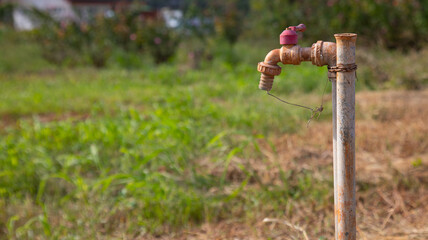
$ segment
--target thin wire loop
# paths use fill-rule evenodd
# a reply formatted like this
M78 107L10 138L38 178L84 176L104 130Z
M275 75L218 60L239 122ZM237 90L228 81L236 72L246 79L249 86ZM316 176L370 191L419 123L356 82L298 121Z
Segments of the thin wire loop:
M318 119L323 111L324 109L323 105L324 101L324 95L326 91L328 81L326 81L321 99L321 103L320 107L310 108L310 107L294 103L289 102L282 99L272 94L268 91L267 92L268 95L273 97L278 100L286 104L287 104L298 107L307 109L311 111L311 116L308 121L307 123L307 127L309 127L309 125L312 119L316 116L316 119Z
M312 108L305 106L289 102L286 101L272 94L268 91L267 90L267 94L271 96L284 103L295 106L307 109L311 111L313 111L313 108Z

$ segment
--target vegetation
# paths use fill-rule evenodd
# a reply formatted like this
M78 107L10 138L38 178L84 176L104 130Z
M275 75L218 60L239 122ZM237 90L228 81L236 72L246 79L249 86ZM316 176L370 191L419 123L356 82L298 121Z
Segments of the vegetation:
M98 68L104 67L115 52L119 51L145 53L151 56L157 64L170 60L175 54L181 38L196 37L205 46L211 46L223 41L233 45L243 36L258 39L275 39L286 26L307 23L308 30L303 41L311 42L316 39L333 40L331 32L355 32L359 34L359 41L367 45L408 51L425 47L428 37L428 6L426 1L397 1L392 4L388 1L375 1L367 0L352 2L330 1L300 1L276 0L267 2L234 0L235 1L187 1L182 7L185 13L185 17L179 29L168 28L160 18L142 20L141 13L148 10L137 5L117 11L116 15L108 17L98 16L88 23L74 23L68 24L55 22L51 17L37 10L32 10L34 16L41 21L42 28L34 32L34 36L42 46L43 56L51 63L70 66L91 64ZM10 23L11 4L0 5L0 19L6 24ZM206 48L199 48L200 55L208 56L212 55Z
M394 2L383 0L374 1L370 0L350 1L337 1L333 0L315 1L302 1L274 0L267 3L263 3L259 1L252 1L252 7L255 17L255 22L250 24L258 26L260 30L265 29L269 34L277 35L285 27L293 24L304 23L311 29L305 35L318 39L332 39L331 32L354 32L359 34L359 41L363 41L367 45L372 45L381 46L392 49L406 49L419 48L427 43L428 35L428 31L426 27L428 24L428 2L419 0L403 1L394 1Z
M228 166L234 157L246 158L262 154L257 149L257 140L269 135L293 131L310 115L303 110L277 111L282 106L257 90L258 75L252 65L245 64L233 66L218 62L216 66L198 71L179 70L176 66L162 65L155 69L148 65L141 70L128 71L109 69L98 72L91 69L57 70L46 73L15 73L2 75L0 91L0 111L5 127L2 132L1 147L1 194L3 207L12 212L2 212L2 228L9 237L31 238L31 234L48 237L75 236L93 237L102 227L107 235L114 232L122 216L137 221L126 221L126 233L141 234L147 231L154 233L164 233L176 228L206 221L216 221L232 216L231 212L251 215L250 209L256 209L258 204L248 205L247 201L268 201L279 210L284 200L276 197L281 194L312 199L326 203L329 196L322 185L312 185L310 174L296 175L292 172L286 173L296 181L272 190L263 184L264 191L244 191L246 185L257 177L252 169L244 163L240 167L241 176L237 179L228 177ZM303 66L290 71L288 77L297 82L297 76L307 76L307 81L300 86L302 90L317 89L320 94L326 69ZM17 213L15 208L29 200L34 212L25 216ZM201 164L212 164L218 166L219 173L211 173ZM93 231L87 231L89 221L92 225ZM295 96L296 101L304 99ZM208 190L219 189L213 193ZM61 227L70 224L66 229ZM315 105L318 99L313 99Z
M111 57L114 51L143 54L146 51L150 54L156 63L162 63L168 61L175 53L180 40L178 31L168 28L163 20L159 18L147 19L143 21L139 13L141 10L132 8L116 12L113 17L96 16L92 22L86 23L70 22L68 23L56 21L47 14L38 10L34 9L28 12L40 22L40 27L32 33L33 37L42 47L43 57L51 63L61 66L72 66L90 64L98 68L105 67L108 61Z

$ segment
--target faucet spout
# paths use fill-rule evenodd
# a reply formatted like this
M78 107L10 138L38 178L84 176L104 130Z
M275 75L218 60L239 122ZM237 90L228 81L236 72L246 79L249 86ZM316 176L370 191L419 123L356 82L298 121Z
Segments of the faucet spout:
M275 49L271 51L266 55L264 62L259 62L258 67L258 71L261 72L261 76L259 84L259 89L267 91L270 91L272 88L274 77L280 74L281 72L281 67L280 67L276 64L281 61L280 50L281 49Z
M299 65L303 61L311 61L311 48L302 48L298 45L292 44L285 44L279 49L275 49L269 52L266 56L264 62L260 62L258 65L258 71L261 72L261 76L259 84L259 89L267 91L270 91L272 88L274 77L281 73L281 68L276 63L281 62L284 64L288 64Z
M277 63L281 61L280 52L282 51L279 49L273 49L267 54L264 60L264 64L265 63L273 65L277 65Z

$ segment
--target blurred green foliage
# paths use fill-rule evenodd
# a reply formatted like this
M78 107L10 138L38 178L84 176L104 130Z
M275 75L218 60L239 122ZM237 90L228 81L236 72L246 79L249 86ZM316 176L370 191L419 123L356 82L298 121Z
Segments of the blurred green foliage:
M244 29L245 23L248 20L247 15L250 10L249 1L245 0L226 0L210 1L196 0L194 1L187 1L183 8L185 12L185 20L184 27L203 40L207 38L218 38L223 39L232 44L238 40Z
M8 26L11 27L12 27L13 23L13 19L12 14L13 13L14 5L11 3L0 3L0 26L3 24Z
M47 14L33 8L32 13L41 23L40 27L33 31L33 35L42 47L43 55L46 59L52 63L60 65L76 65L90 62L94 66L99 68L105 66L114 51L120 50L131 53L142 53L146 51L151 55L156 63L160 63L168 61L175 53L180 40L179 33L167 28L164 21L161 18L149 19L142 22L139 9L128 9L126 8L118 12L112 17L96 16L93 21L86 23L71 22L67 23L55 21Z
M275 36L279 35L284 28L288 26L303 23L307 24L307 31L303 34L312 41L317 39L328 40L334 40L331 33L352 32L359 34L359 39L372 46L379 45L388 48L408 49L419 48L428 42L428 1L422 0L391 1L387 0L368 0L350 1L328 0L317 1L305 0L301 1L287 0L273 0L265 2L255 0L251 2L251 15L248 27L256 36L260 33Z
M247 1L233 0L235 1L190 1L187 18L191 19L197 16L202 19L214 19L214 31L205 31L226 39L232 43L236 42L240 35L258 38L277 38L286 27L303 23L307 25L307 30L304 34L306 41L311 42L320 39L334 41L333 33L352 32L359 34L360 41L372 46L376 45L391 49L402 49L407 50L421 47L428 42L428 1L420 0L393 1L385 0L368 0L350 1L328 0L317 1L307 0L298 1L292 0L282 0L260 1L255 0ZM211 25L201 25L209 30Z
M267 2L238 0L228 1L212 1L194 0L183 2L181 7L185 14L179 29L168 28L162 18L143 19L141 13L148 10L138 4L116 11L115 15L109 17L97 16L88 23L71 23L67 24L56 22L47 14L33 9L33 13L41 22L42 26L33 33L42 47L43 56L52 63L67 66L80 65L89 63L97 67L104 67L112 59L120 60L122 65L133 65L135 53L150 55L155 63L166 62L174 56L182 39L189 41L196 38L200 43L188 52L194 57L195 67L199 67L199 61L212 59L216 57L224 58L224 55L215 50L218 45L229 47L238 41L253 42L268 39L277 39L279 34L288 26L304 23L308 26L302 41L310 43L320 39L334 41L333 33L346 32L354 32L359 34L359 43L362 45L404 50L421 49L428 42L428 2L419 0L395 1L378 0L344 1L329 0L313 1L272 0ZM0 6L0 19L10 18L12 5L5 4ZM229 52L225 58L230 62L236 62L236 53Z
M34 71L47 70L53 67L42 56L42 51L39 44L33 41L29 41L30 37L29 34L25 33L12 31L7 28L0 28L0 73Z

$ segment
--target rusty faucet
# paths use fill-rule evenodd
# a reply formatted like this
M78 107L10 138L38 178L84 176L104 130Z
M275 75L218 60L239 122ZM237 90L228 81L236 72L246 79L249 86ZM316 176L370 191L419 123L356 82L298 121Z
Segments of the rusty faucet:
M317 66L322 66L326 65L333 68L336 64L336 43L319 41L313 44L312 47L301 47L297 45L298 41L298 37L297 32L302 32L306 30L306 26L302 23L297 26L290 26L283 31L280 36L280 44L283 46L279 49L275 49L269 52L266 56L264 62L260 62L258 65L258 71L261 72L259 87L262 90L270 91L272 88L274 77L281 73L281 68L276 64L278 63L298 65L303 61L310 61Z
M333 146L334 196L335 230L335 240L356 240L355 164L355 89L356 71L357 67L355 63L355 46L357 35L352 33L334 34L337 43L330 42L318 41L310 47L301 47L297 45L298 41L298 37L297 32L302 32L306 30L306 26L302 23L297 26L290 26L283 31L280 36L280 40L281 48L270 51L266 56L264 61L258 63L258 70L261 74L259 85L259 89L269 92L272 88L274 77L281 73L281 68L278 63L298 65L303 61L311 61L314 66L328 66L328 77L332 84L332 112Z

